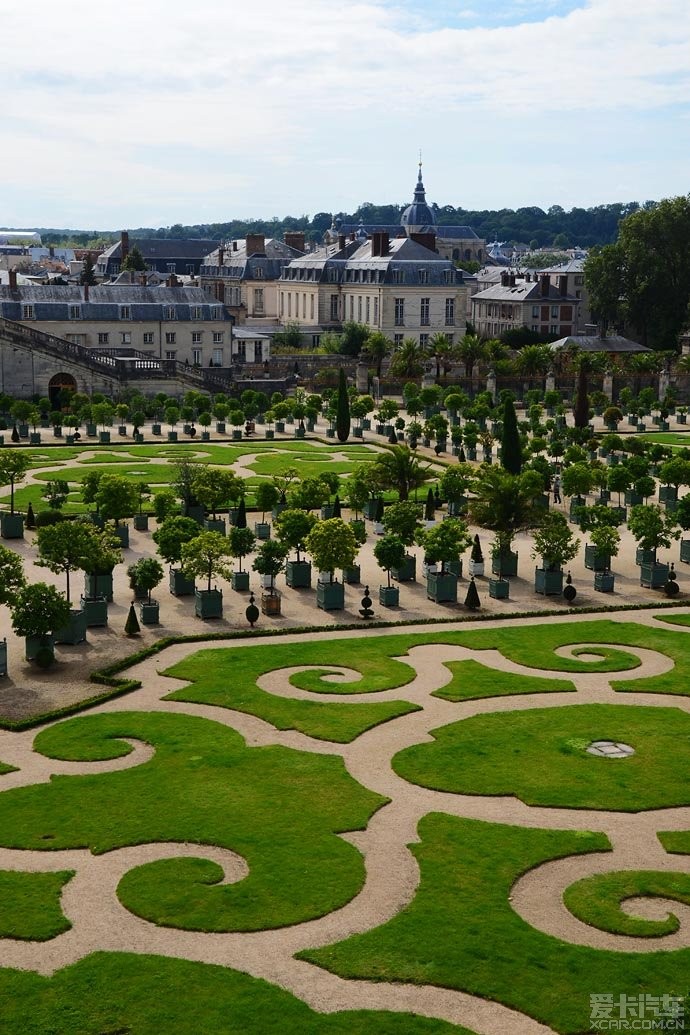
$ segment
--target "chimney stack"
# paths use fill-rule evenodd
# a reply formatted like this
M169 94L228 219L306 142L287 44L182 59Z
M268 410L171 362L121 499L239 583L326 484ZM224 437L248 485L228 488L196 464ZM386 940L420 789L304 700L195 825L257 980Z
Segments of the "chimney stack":
M89 283L84 283L83 288L84 302L87 303L89 302Z
M305 236L304 232L296 232L286 232L284 235L284 242L287 246L295 249L303 253L305 252Z
M541 290L541 297L549 297L550 289L550 279L548 274L541 274L540 280Z
M218 265L220 269L223 266L225 254L224 246L220 245L218 251Z
M388 232L374 232L372 236L372 257L385 256L389 255L389 236Z
M562 297L566 297L568 293L567 285L568 281L567 275L560 275L558 279L559 281L559 292Z
M247 257L254 255L265 255L265 238L263 234L248 234L246 237L246 251Z
M515 287L516 281L515 273L511 272L508 279L509 281L508 286L511 287Z
M509 274L505 271L501 271L501 287L509 287Z
M15 291L17 290L17 274L16 269L9 269L8 273L9 279L9 286L10 290Z
M129 236L127 231L121 231L121 263L125 261L129 253Z
M413 232L409 234L410 239L431 251L436 251L436 233L421 233Z
M346 245L346 236L343 234L338 234L338 250L341 251L345 249Z

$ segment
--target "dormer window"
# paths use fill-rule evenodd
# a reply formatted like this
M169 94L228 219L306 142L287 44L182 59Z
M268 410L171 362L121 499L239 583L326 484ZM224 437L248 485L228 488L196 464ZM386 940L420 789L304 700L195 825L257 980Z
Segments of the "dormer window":
M131 320L131 307L127 305L122 305L124 306L120 306L119 314L121 320Z
M418 276L419 284L428 284L429 280L428 269L418 269Z
M165 306L164 309L164 319L169 320L175 320L176 316L176 311L174 306Z
M69 320L76 320L81 319L81 305L78 304L74 305L69 305Z

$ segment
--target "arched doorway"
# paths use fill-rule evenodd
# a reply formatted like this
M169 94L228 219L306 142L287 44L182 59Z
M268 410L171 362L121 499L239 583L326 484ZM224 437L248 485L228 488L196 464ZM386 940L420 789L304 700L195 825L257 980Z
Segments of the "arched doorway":
M62 372L53 376L49 382L48 393L52 406L59 408L60 402L61 392L66 391L73 393L77 391L77 384L75 379L72 375Z

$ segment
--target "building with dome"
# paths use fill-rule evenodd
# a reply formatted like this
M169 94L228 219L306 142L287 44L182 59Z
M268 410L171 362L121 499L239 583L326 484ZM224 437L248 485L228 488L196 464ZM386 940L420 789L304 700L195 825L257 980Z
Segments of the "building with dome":
M433 248L442 258L464 262L473 261L483 265L487 260L486 240L480 239L471 227L438 224L434 210L426 201L426 193L422 177L422 165L420 161L412 203L404 209L398 224L365 224L361 221L357 224L347 224L337 217L325 236L325 245L331 245L344 237L348 241L363 240L375 233L387 233L391 240L400 237L408 237L412 234L426 236L429 240L434 237Z

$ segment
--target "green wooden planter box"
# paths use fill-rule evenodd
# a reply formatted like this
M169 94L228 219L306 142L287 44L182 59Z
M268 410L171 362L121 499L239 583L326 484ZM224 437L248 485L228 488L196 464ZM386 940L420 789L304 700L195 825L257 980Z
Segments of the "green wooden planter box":
M75 438L74 433L68 433L65 437L66 444L69 445L73 445L75 441Z
M127 434L127 427L124 425L120 425L118 428L118 434L121 436L126 436Z
M226 424L222 421L218 421L216 424L216 434L226 434Z
M658 498L661 503L675 502L678 498L678 492L676 487L671 485L662 485L659 487Z
M644 563L640 565L640 585L647 588L662 588L668 580L669 566L670 565L658 562Z
M123 549L129 548L129 526L125 525L118 525L113 530L120 542Z
M361 422L361 426L364 431L371 430L371 422L370 418L363 418Z
M29 437L30 445L41 445L41 437L40 433L36 432L32 432Z
M111 572L102 574L85 574L84 581L84 594L86 598L93 598L104 597L107 602L113 602L113 574Z
M451 561L446 563L445 568L445 572L454 576L457 578L462 578L463 574L463 562L461 558L456 561Z
M231 437L233 441L242 441L242 429L238 428L234 428L232 431Z
M312 568L311 563L303 560L298 561L294 560L286 562L286 584L292 588L311 588L311 580Z
M361 580L361 569L359 565L353 565L353 566L342 571L344 584L353 585L359 585Z
M603 552L599 552L595 546L591 544L585 544L585 568L597 572L608 571L610 568L610 563L611 559L610 554Z
M272 516L274 521L278 518L281 513L287 509L288 505L287 503L280 502L276 503L272 509Z
M0 532L3 539L19 539L23 538L24 530L24 518L22 514L16 513L3 513L0 517Z
M8 672L7 661L7 643L4 638L0 643L0 677L7 676Z
M332 518L333 514L333 508L332 504L327 504L321 507L321 518L325 520Z
M545 595L558 595L562 593L563 587L564 575L562 571L553 571L542 568L535 568L535 592Z
M297 439L304 439L306 435L306 428L298 425L294 430L294 437Z
M201 590L197 589L195 592L195 615L203 619L221 618L223 615L223 608L222 591L217 589L207 590Z
M402 565L398 568L391 569L391 577L398 582L416 581L416 557L410 554L406 554Z
M87 628L103 627L108 625L108 602L104 596L85 597L83 594L80 599L81 607L85 614L86 624Z
M687 414L685 413L680 413L676 415L677 423L685 425L687 422Z
M236 591L244 592L249 590L250 576L249 571L233 571L231 577L231 588Z
M86 435L89 437L95 437L97 433L97 427L95 423L86 422Z
M162 426L158 423L152 423L152 434L159 436L162 434Z
M45 636L29 636L25 638L25 659L28 661L35 661L40 651L45 648L49 650L54 658L54 639L50 634Z
M265 439L268 440L274 440L275 436L275 432L274 429L267 428L265 431Z
M276 616L281 614L281 595L275 591L273 592L266 592L261 594L261 612L266 615L271 616Z
M133 524L136 531L149 531L149 515L142 513L133 515Z
M201 432L201 441L205 442L209 442L210 440L210 432L205 430Z
M391 608L399 606L399 587L395 586L390 586L379 585L379 604L384 607Z
M344 585L340 582L335 581L333 582L317 582L317 606L326 611L340 610L344 609Z
M167 440L170 442L178 442L178 435L177 431L168 431L167 436Z
M360 427L355 427L353 430L353 435L354 437L363 438L363 429Z
M680 540L680 560L685 563L690 563L690 539Z
M586 502L585 498L581 496L573 496L570 501L569 516L569 520L576 522L579 520L578 512L585 506Z
M495 599L508 599L510 584L507 580L490 578L489 581L489 597Z
M437 603L457 603L457 586L458 580L456 576L448 572L443 573L439 572L434 573L430 572L427 576L427 587L426 585L427 598Z
M108 431L101 431L99 434L99 442L102 444L109 444L111 440L111 433Z
M197 504L185 504L182 509L184 516L189 517L196 521L199 525L203 525L205 518L204 508Z
M462 516L467 512L468 502L467 497L461 497L456 500L451 500L448 502L447 509L448 516Z
M208 531L214 531L224 535L226 534L226 524L224 519L212 519L208 518L203 521L204 529Z
M170 593L178 597L195 595L195 581L186 577L181 569L171 568L169 572L169 585Z
M68 644L75 645L86 641L87 621L86 614L83 609L72 609L70 620L62 629L55 631L54 636L55 643L60 644Z
M326 429L326 436L329 438L335 438L336 432L335 428L331 427L330 427Z
M637 547L636 552L635 563L638 565L655 563L656 555L654 550L645 550L640 547Z
M160 620L159 617L159 602L152 600L149 604L148 600L139 604L139 611L142 624L147 625L158 625Z
M608 593L614 591L615 579L615 575L609 571L596 571L594 578L594 588L596 591Z
M136 432L133 437L135 444L143 444L145 440L144 434L141 432Z
M276 421L275 427L275 431L280 433L284 433L285 429L285 422L283 421Z
M638 505L643 503L643 497L639 494L631 490L625 492L624 498L626 506L631 506Z
M364 502L363 512L365 519L374 520L378 506L378 499L370 499Z
M504 552L500 556L493 553L491 567L492 574L501 575L505 578L510 577L516 577L518 569L518 556L517 552L510 551Z
M271 539L271 525L267 522L254 522L254 530L256 538L261 541L265 541Z

